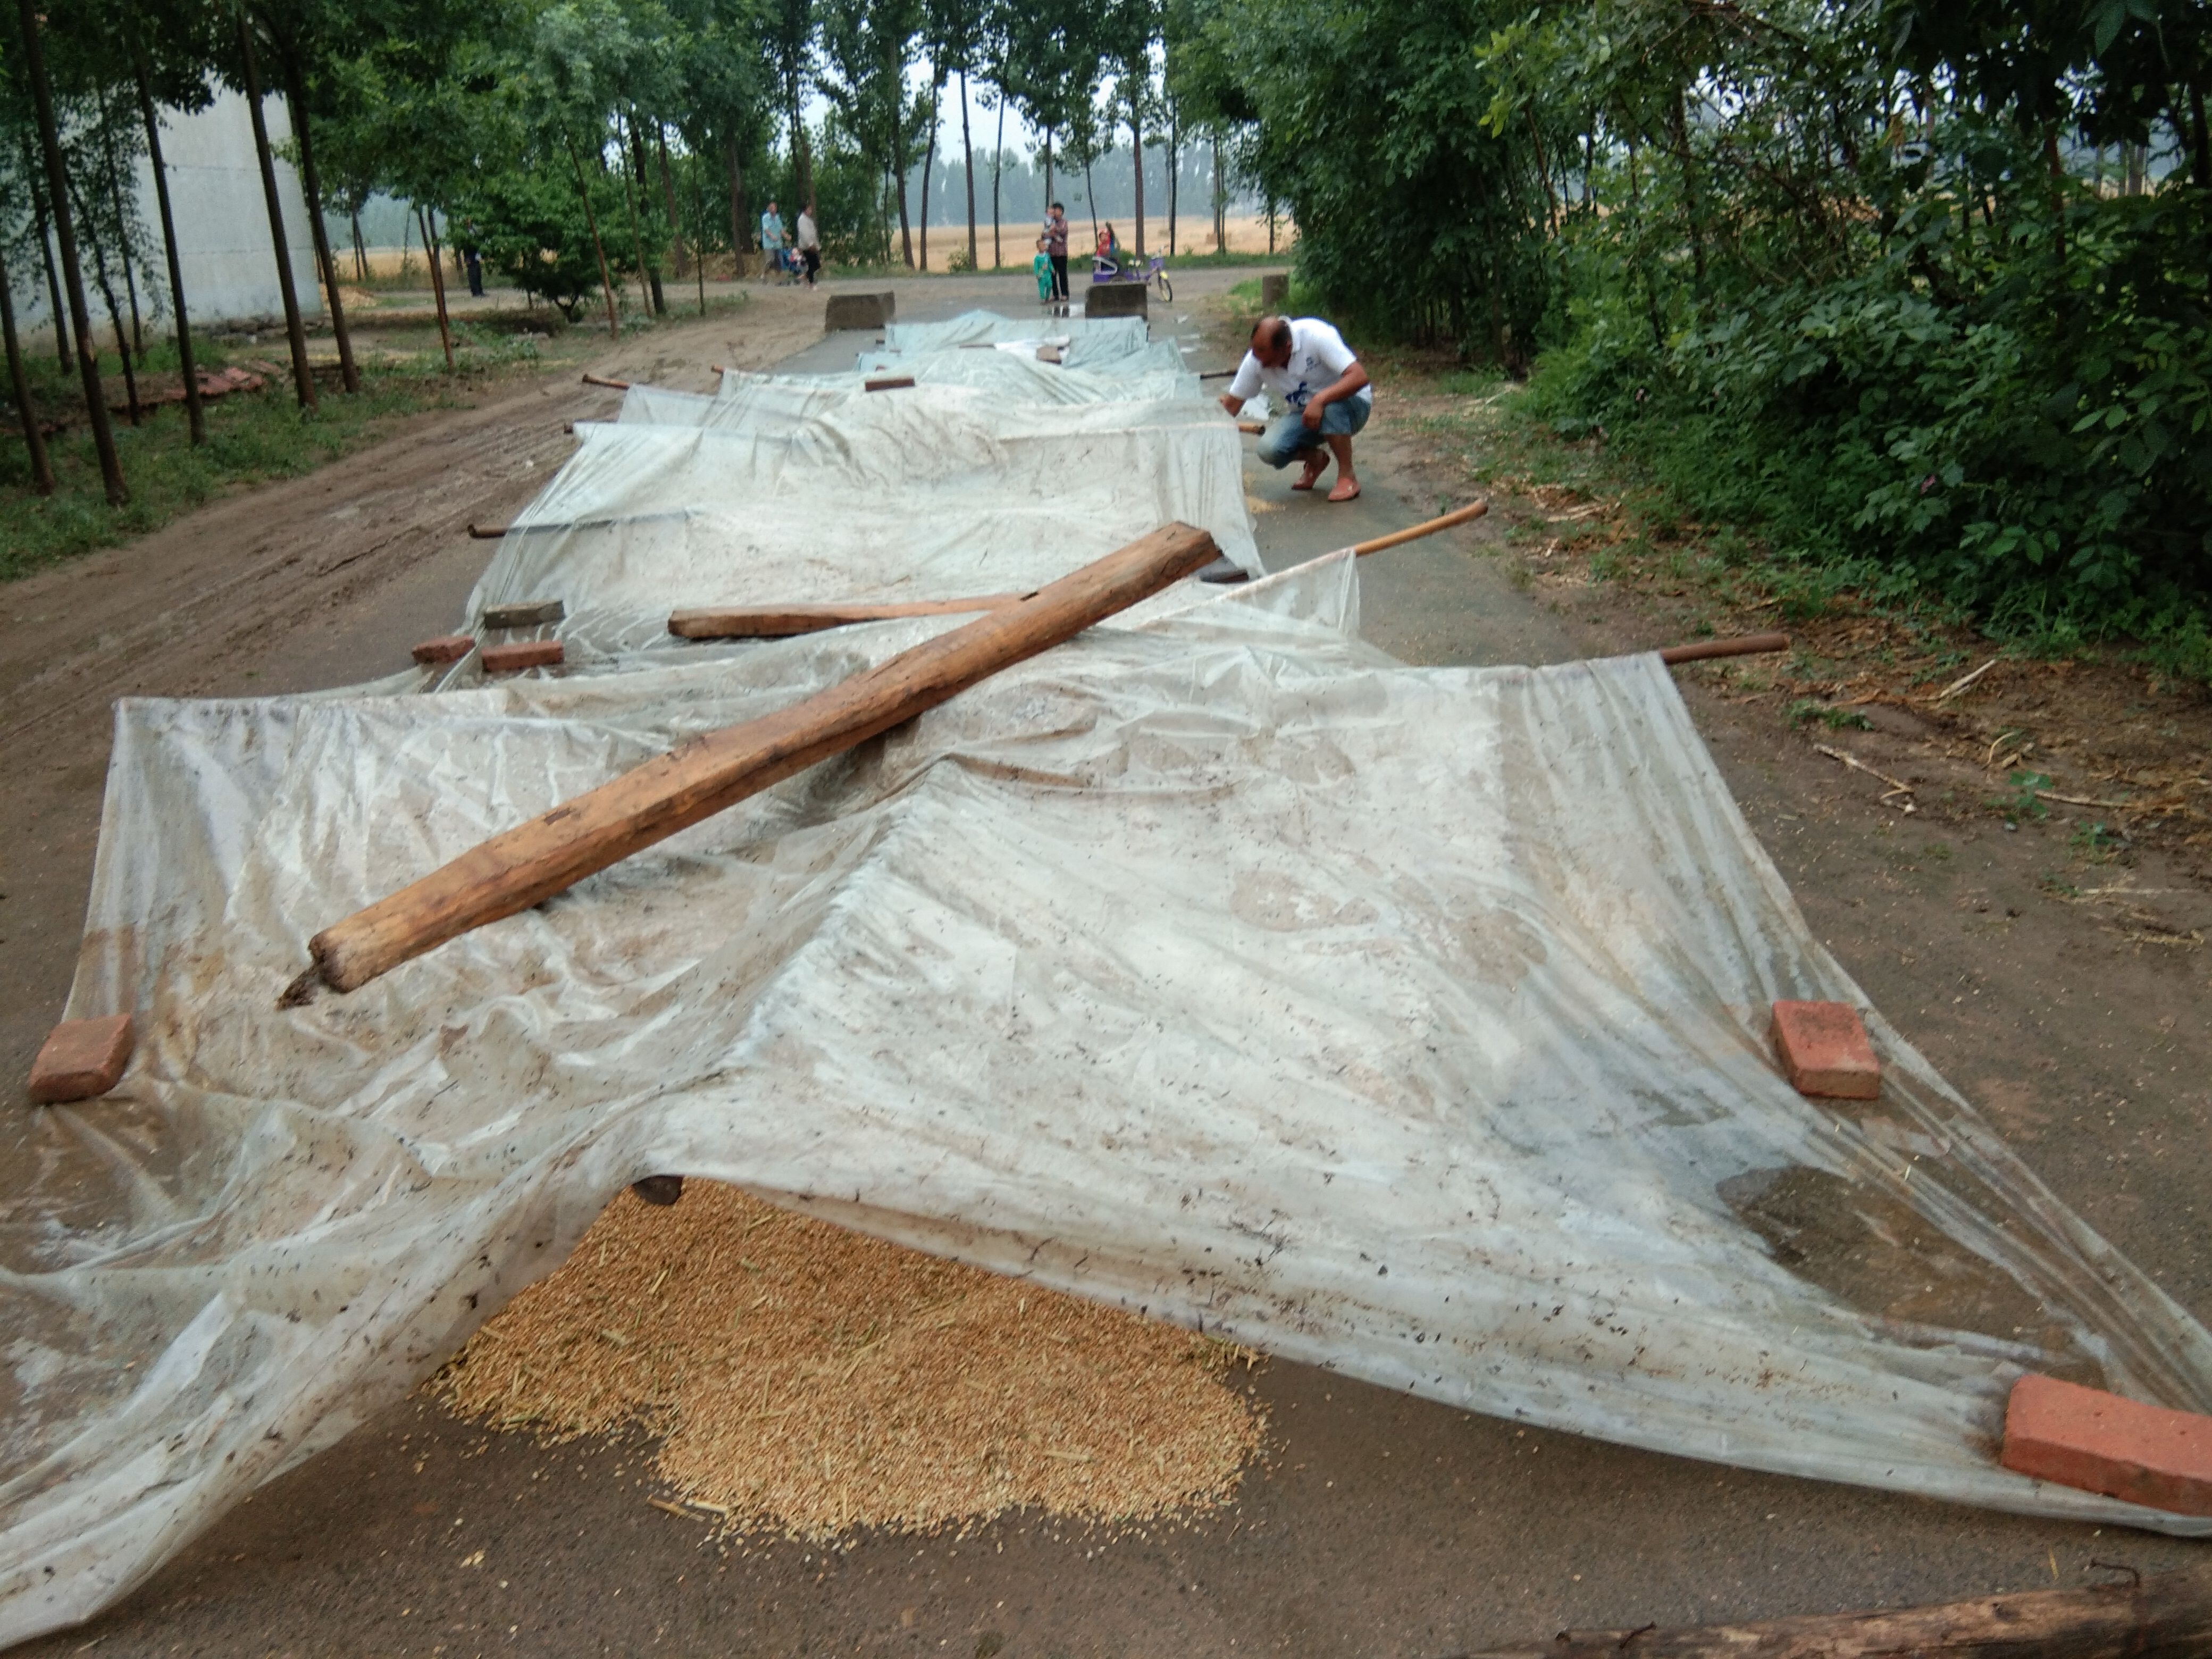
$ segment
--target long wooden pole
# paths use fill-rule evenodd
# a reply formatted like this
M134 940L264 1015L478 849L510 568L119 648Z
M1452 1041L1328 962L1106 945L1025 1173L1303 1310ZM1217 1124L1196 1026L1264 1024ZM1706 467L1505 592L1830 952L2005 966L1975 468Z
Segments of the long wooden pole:
M528 908L595 872L816 763L917 716L992 674L1036 654L1195 572L1218 553L1210 534L1173 523L1039 590L1023 602L950 631L778 713L703 735L532 820L492 838L403 890L322 931L309 942L313 963L284 993L287 1006L307 1000L319 984L349 992L460 933Z
M2203 1655L2212 1651L2212 1571L2199 1567L2129 1583L1980 1597L1971 1601L1887 1611L1793 1618L1733 1626L1562 1632L1550 1642L1478 1655L1474 1659L1900 1659L1904 1656L1951 1656L1953 1659L2128 1659L2142 1654Z
M1488 511L1486 500L1478 500L1466 507L1397 532L1354 544L1352 550L1356 556L1363 556L1443 531L1484 516Z
M676 611L668 620L669 633L684 638L704 639L790 636L867 621L998 611L1024 603L1032 594L1000 593L934 600L884 603L796 603L774 605L710 608Z

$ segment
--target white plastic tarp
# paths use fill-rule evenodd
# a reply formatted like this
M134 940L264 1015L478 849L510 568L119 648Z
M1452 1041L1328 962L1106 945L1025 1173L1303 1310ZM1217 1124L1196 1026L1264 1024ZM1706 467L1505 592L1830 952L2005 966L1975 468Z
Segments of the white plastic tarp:
M1207 529L1226 555L1255 573L1260 569L1243 491L1240 436L1217 405L1199 399L1010 406L975 388L947 386L823 400L804 413L790 413L780 388L714 424L687 427L657 420L577 426L578 450L538 499L513 521L470 602L471 618L491 603L560 599L569 614L556 631L578 661L690 648L666 635L673 608L770 603L932 599L1032 590L1171 520ZM639 406L669 414L671 394L632 392Z
M725 1179L845 1224L1471 1408L1676 1453L2041 1513L2200 1533L2209 1525L2025 1480L1990 1455L2008 1381L2039 1367L2182 1405L2212 1405L2212 1340L2054 1200L1917 1054L1869 1015L1889 1077L1878 1103L1808 1102L1776 1074L1764 1027L1775 997L1864 999L1812 937L1740 817L1656 657L1487 672L1407 669L1352 641L1352 562L1342 556L1135 628L1102 628L520 915L452 942L351 995L278 1009L312 932L514 823L701 731L781 706L923 635L908 623L775 643L723 662L418 696L123 703L74 1017L133 1009L144 1036L119 1092L21 1127L1 1285L14 1366L0 1519L0 1639L86 1616L258 1483L401 1395L524 1285L551 1269L624 1182L666 1170ZM1801 1224L1804 1257L1922 1230L1939 1247L1869 1297L1779 1258L1774 1229ZM1948 1296L1899 1316L1930 1262Z
M2029 1481L1993 1455L2008 1384L2033 1368L2195 1410L2212 1407L2212 1337L2059 1204L1870 1009L1887 1075L1879 1102L1809 1102L1777 1074L1765 1028L1776 997L1865 1000L1812 936L1739 815L1656 658L1486 672L1406 668L1357 642L1356 565L1343 555L1226 593L1190 582L878 739L348 996L278 1009L313 932L507 828L701 732L785 706L953 623L933 618L669 657L623 646L679 605L1009 588L1057 574L1170 517L1194 520L1251 562L1233 432L1204 404L1008 407L973 386L757 408L727 429L644 420L596 428L506 542L474 600L563 597L577 668L441 692L122 704L71 1018L133 1012L142 1042L121 1088L100 1102L18 1117L0 1176L0 1303L8 1340L0 1485L0 1642L85 1617L131 1587L245 1493L411 1388L523 1285L551 1269L623 1182L663 1171L721 1178L851 1226L1472 1408L1684 1455L2017 1510L2202 1534L2212 1524Z
M1049 343L1064 346L1067 367L1095 367L1124 356L1153 351L1147 319L1137 317L1013 319L977 309L948 320L886 324L883 341L887 350L909 356L958 348L1000 345L1030 347Z

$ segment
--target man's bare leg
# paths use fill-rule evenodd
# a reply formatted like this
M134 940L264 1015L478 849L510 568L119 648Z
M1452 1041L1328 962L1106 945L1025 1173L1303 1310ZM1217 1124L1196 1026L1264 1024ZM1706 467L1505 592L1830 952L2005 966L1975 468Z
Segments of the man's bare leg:
M1353 466L1352 436L1346 434L1327 434L1325 441L1337 462L1340 485L1348 483L1356 487L1358 483Z

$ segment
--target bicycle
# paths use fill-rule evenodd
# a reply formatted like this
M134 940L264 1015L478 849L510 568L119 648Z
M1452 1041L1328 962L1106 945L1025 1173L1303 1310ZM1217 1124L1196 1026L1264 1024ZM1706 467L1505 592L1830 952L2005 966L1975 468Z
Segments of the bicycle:
M1173 303L1173 289L1166 271L1164 256L1154 255L1147 258L1145 270L1141 275L1124 266L1118 267L1094 254L1093 284L1140 283L1157 288L1162 304Z

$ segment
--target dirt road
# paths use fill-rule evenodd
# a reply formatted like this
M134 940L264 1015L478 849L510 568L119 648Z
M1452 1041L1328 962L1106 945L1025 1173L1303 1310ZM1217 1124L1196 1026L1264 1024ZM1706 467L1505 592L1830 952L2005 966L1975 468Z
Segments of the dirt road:
M2094 1580L2092 1557L2151 1571L2190 1557L2190 1547L1718 1468L1501 1424L1279 1363L1261 1372L1276 1446L1234 1510L1191 1528L1112 1540L1013 1516L956 1539L866 1538L834 1554L792 1545L729 1554L703 1545L698 1526L647 1506L638 1445L543 1448L459 1425L428 1404L404 1406L258 1495L110 1617L25 1651L115 1654L830 1653L1002 1656L1286 1651L1306 1655L1441 1655L1583 1627L1805 1613ZM1701 729L1814 926L1898 1025L1981 1105L2061 1194L2200 1316L2212 1316L2212 1261L2203 1229L2212 1054L2202 1017L2208 967L2195 947L2146 944L2054 895L2048 877L2069 866L2067 824L1900 814L1732 681L1704 669L1683 677ZM411 639L450 626L485 551L460 526L520 505L565 452L561 421L612 402L569 384L517 386L477 409L428 417L391 443L302 481L213 507L143 543L0 592L0 746L12 787L0 801L2 1066L18 1078L66 989L98 814L108 699L118 695L258 692L354 681L398 665ZM1502 499L1493 520L1370 561L1363 596L1370 637L1418 662L1543 660L1654 641L1674 618L1606 592L1516 580L1511 525L1534 505ZM1340 512L1255 475L1261 549L1271 565L1426 515L1460 481L1390 425L1387 401L1362 449L1367 498ZM608 366L698 387L706 362L769 362L813 338L820 312L773 295L738 319L659 333ZM2129 872L2185 933L2203 919L2204 895L2178 862L2147 857ZM902 313L1019 294L981 282L902 286ZM1185 290L1194 331L1211 282Z

